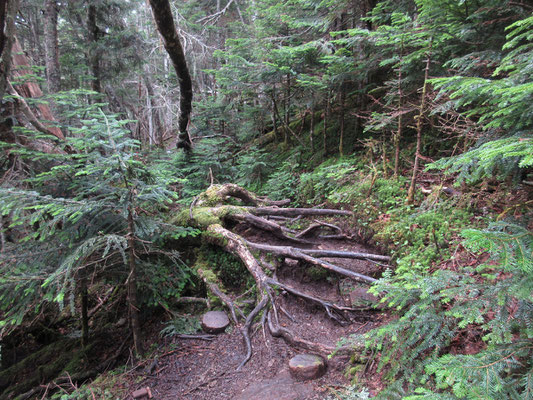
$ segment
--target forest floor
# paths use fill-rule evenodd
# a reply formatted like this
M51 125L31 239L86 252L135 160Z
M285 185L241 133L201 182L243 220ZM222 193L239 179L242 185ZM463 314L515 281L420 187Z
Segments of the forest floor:
M350 384L350 378L346 373L349 366L350 355L337 355L328 360L327 374L317 380L302 382L293 381L289 373L288 364L291 357L302 352L289 346L283 339L274 337L258 323L252 336L253 354L251 360L238 372L237 368L243 359L245 350L242 336L238 328L231 326L222 334L217 335L213 341L182 339L163 339L158 336L157 325L151 339L157 341L159 350L149 360L145 360L145 366L156 360L152 365L152 372L147 374L142 367L130 373L129 399L133 398L130 393L140 388L149 387L155 399L224 399L247 400L261 399L284 400L313 400L324 399ZM276 300L280 312L280 324L293 332L296 336L312 342L334 347L340 339L355 333L362 334L383 323L388 317L378 310L349 312L349 325L342 326L327 316L324 310L300 298L282 292ZM310 276L308 268L300 263L282 264L277 275L280 282L340 305L349 306L360 299L353 293L362 292L360 288L365 286L349 280L330 275ZM352 271L373 276L379 275L376 264L363 260L341 259L331 258L327 260ZM309 248L366 252L370 250L351 240L330 240L318 242ZM372 365L363 365L365 385L371 394L380 389L380 383ZM266 242L274 245L283 244L270 237ZM247 236L252 241L260 238ZM263 233L260 241L265 242Z

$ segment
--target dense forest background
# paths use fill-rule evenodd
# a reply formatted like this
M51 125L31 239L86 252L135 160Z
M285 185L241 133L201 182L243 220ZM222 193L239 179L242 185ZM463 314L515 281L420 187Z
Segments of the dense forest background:
M195 295L201 279L193 265L204 248L202 227L175 217L212 184L231 182L274 200L290 199L294 206L307 207L322 204L354 211L350 224L357 239L387 252L394 259L371 289L389 311L391 320L365 337L373 374L383 382L380 399L533 399L533 213L533 79L533 6L522 0L289 0L169 1L192 81L193 109L187 129L178 129L183 78L177 76L154 21L150 4L139 0L1 0L0 21L5 25L0 37L0 319L1 359L0 388L4 399L16 387L6 373L21 360L15 349L52 343L68 325L80 325L82 346L90 346L91 330L126 315L137 357L143 355L141 326L153 309L170 309L181 297ZM368 368L358 374L349 398L363 398ZM64 371L64 366L55 371L40 370L41 378L13 393L20 394ZM193 149L176 149L186 132ZM225 271L226 279L237 281L241 272ZM98 320L94 315L114 314Z

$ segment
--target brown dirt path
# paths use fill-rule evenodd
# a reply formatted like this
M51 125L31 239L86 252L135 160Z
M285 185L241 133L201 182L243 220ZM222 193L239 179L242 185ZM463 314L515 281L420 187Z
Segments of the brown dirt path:
M286 344L283 339L273 337L257 323L252 339L253 351L252 359L239 371L235 370L244 357L243 338L237 327L231 327L211 341L175 339L163 346L166 350L158 354L158 363L152 375L136 372L136 383L129 393L139 388L149 386L155 399L212 400L222 400L226 399L245 400L265 399L270 400L315 400L327 398L331 388L342 387L351 384L345 373L350 356L338 355L329 360L327 373L315 381L297 382L292 379L288 371L288 360L299 352ZM279 309L284 308L280 315L280 324L304 339L323 344L333 346L342 338L354 333L361 334L379 325L385 317L378 311L355 312L350 314L351 323L343 327L329 318L323 309L288 294L281 293L276 300ZM318 278L309 275L307 266L284 264L277 274L280 281L311 294L344 305L349 305L350 297L346 290L346 280L330 275ZM376 265L367 261L342 259L327 259L343 267L364 274L376 273ZM365 252L369 249L351 241L330 240L313 247L318 248ZM374 390L379 384L370 382L366 385Z

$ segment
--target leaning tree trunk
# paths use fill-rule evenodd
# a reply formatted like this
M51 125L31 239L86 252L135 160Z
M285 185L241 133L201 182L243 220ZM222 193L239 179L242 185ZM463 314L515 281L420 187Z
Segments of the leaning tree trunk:
M192 109L192 100L193 96L192 83L185 56L174 22L169 2L168 0L149 0L157 27L162 37L165 48L171 59L179 81L180 89L180 107L179 130L177 149L182 148L188 152L192 149L192 142L188 132L188 127L190 116Z
M6 36L4 31L6 19L6 16L8 0L0 0L0 58L2 54L5 46L5 42Z

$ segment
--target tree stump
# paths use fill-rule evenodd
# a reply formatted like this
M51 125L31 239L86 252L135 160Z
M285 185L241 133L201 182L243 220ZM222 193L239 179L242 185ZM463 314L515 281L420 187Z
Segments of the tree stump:
M215 334L224 332L226 328L230 322L225 312L221 311L210 311L205 313L202 319L201 324L202 329L207 333L211 333Z
M299 354L292 358L289 362L289 369L294 379L299 380L307 380L316 379L322 376L326 371L326 365L325 360L321 357L317 355L309 354Z

